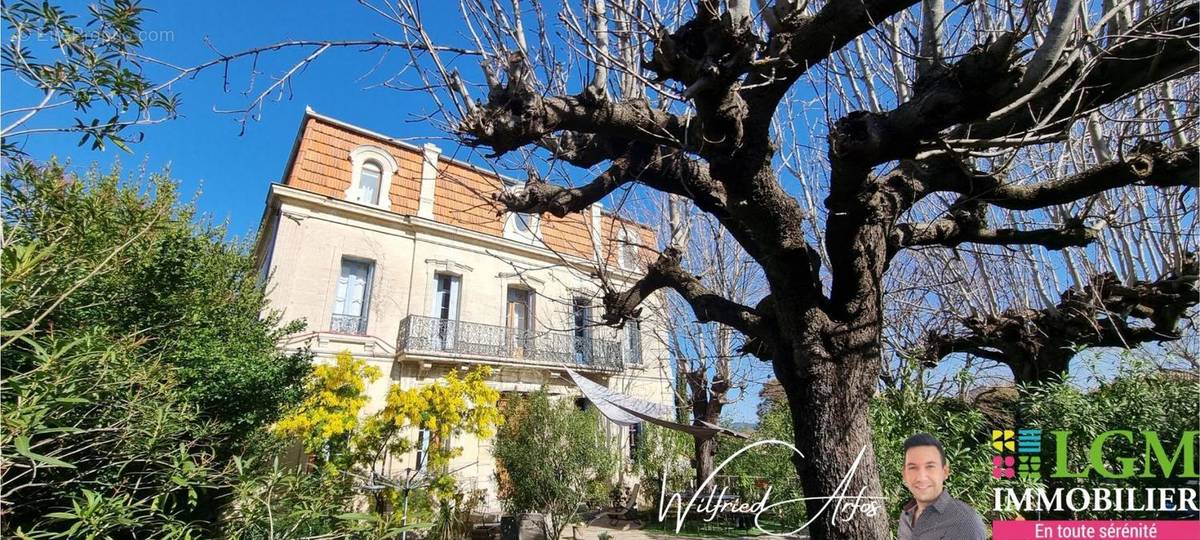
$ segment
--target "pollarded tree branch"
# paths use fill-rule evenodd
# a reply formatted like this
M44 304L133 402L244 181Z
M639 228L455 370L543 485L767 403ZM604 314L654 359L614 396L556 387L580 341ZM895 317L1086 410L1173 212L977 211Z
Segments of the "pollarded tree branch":
M534 144L549 151L555 158L563 160L578 167L586 169L619 157L626 153L630 144L628 139L595 134L565 131L544 137Z
M687 300L699 322L717 322L733 328L750 337L770 338L771 334L765 317L757 310L730 300L716 293L702 284L699 279L682 268L680 261L681 254L677 248L669 247L649 266L644 276L624 292L610 291L604 295L605 312L602 317L604 324L617 325L640 314L640 304L657 291L668 287Z
M464 116L456 128L467 145L490 147L496 157L526 145L539 143L545 138L557 132L566 131L640 141L676 148L688 148L689 129L685 121L674 115L652 106L648 100L640 98L613 101L585 93L577 96L544 96L533 88L528 71L520 54L515 54L505 87L493 89L486 103Z
M960 331L928 334L924 347L925 361L931 366L952 353L964 352L996 360L1011 367L1018 382L1034 382L1065 373L1071 358L1081 346L1131 348L1143 343L1180 340L1179 322L1198 301L1197 285L1200 269L1195 254L1188 254L1180 269L1154 281L1136 281L1128 286L1111 273L1094 276L1086 288L1066 290L1057 306L1039 310L1024 308L1007 310L1000 314L965 317L959 321L963 327Z
M566 187L549 184L533 176L522 190L493 193L493 198L502 204L507 211L526 213L548 213L560 217L572 212L581 211L626 184L636 181L643 183L657 190L687 198L700 209L724 221L729 217L724 186L712 178L705 164L689 157L680 151L639 142L624 141L624 147L617 143L605 146L606 151L619 147L625 150L611 160L610 167L587 184L577 187ZM744 228L731 221L727 226L735 232ZM600 138L593 136L588 144L596 143ZM582 154L594 151L574 148Z
M893 235L891 251L902 248L921 246L940 246L953 247L965 243L996 245L1039 245L1052 250L1086 246L1098 239L1099 231L1083 224L1081 220L1072 220L1060 227L1024 230L1012 228L989 228L971 219L962 220L952 216L925 223L904 223L897 225Z
M863 34L871 30L889 17L917 3L917 0L830 0L812 17L803 16L800 9L778 14L777 29L769 36L764 58L753 67L747 79L747 87L757 87L753 91L754 97L746 100L756 103L754 117L769 117L774 113L777 103L799 77Z
M983 212L986 204L1013 210L1036 209L1083 199L1102 192L1134 185L1157 187L1195 186L1199 150L1195 144L1176 149L1166 149L1160 143L1141 141L1122 159L1103 164L1067 177L1028 185L1007 184L997 176L972 170L965 161L949 152L918 160L904 160L889 173L873 180L867 190L848 200L853 204L866 203L880 215L897 217L926 195L940 191L957 192L962 196L950 216L927 223L906 223L897 225L890 231L887 261L905 247L938 245L951 247L964 243L1003 245L1039 245L1054 250L1088 245L1097 238L1098 231L1086 226L1080 221L1067 222L1060 227L1029 230L988 228ZM835 274L835 288L849 281L849 273ZM850 234L833 227L842 224L831 218L831 233Z
M901 223L894 228L889 239L889 259L900 249L919 246L940 246L953 247L965 243L1000 245L1039 245L1052 250L1086 246L1098 238L1099 231L1085 225L1081 219L1071 219L1059 227L1028 230L1009 228L989 228L987 224L987 205L977 201L959 201L950 210L948 216L924 223Z
M715 217L747 250L762 251L755 228L769 221L754 222L737 218L731 214L725 185L712 177L706 164L680 151L641 142L626 142L624 154L612 160L609 168L590 182L580 187L566 187L549 184L536 177L531 177L522 190L502 191L492 195L507 211L525 213L548 213L560 217L572 212L582 211L620 187L633 182L639 182L656 190L691 200L697 208ZM603 137L591 136L584 145L598 146L602 141ZM807 256L804 261L813 282L817 279ZM604 146L613 149L620 145L615 143Z
M1013 58L1015 34L1004 34L987 44L975 47L950 67L934 66L916 82L913 98L890 111L879 113L861 111L853 112L838 120L829 134L829 152L836 176L841 170L850 169L842 174L851 178L860 177L874 166L888 161L913 157L920 150L922 142L936 138L942 130L958 124L983 118L1003 104L1003 100L1019 82L1021 73Z
M644 63L643 67L654 74L659 81L672 80L684 85L683 97L692 98L700 94L727 90L731 83L747 71L758 40L744 19L735 20L733 12L727 17L721 16L715 2L698 2L695 15L672 33L661 30L659 35L652 37L654 45L650 59Z
M1031 98L1029 93L1016 93L1010 98L1020 106L1008 107L994 118L955 130L951 138L988 139L1007 138L1033 130L1033 134L1061 131L1066 123L1107 104L1113 103L1134 92L1193 72L1200 64L1200 57L1195 53L1200 47L1200 4L1193 2L1180 3L1172 9L1143 20L1118 41L1084 66L1079 63L1064 67L1059 77Z
M498 156L525 145L536 143L545 136L560 131L571 131L634 139L675 148L687 148L687 128L684 122L676 116L653 107L645 99L633 99L622 101L592 101L586 97L572 96L542 97L534 92L522 93L504 92L464 118L457 128L464 135L466 143L472 146L486 146L493 149L493 156Z
M632 159L628 156L622 156L612 161L610 167L587 184L577 187L566 187L550 184L536 176L532 176L521 189L501 191L493 194L493 199L500 203L508 212L529 213L548 213L560 218L570 213L584 210L631 180L630 171Z
M905 185L902 174L891 174L878 178L872 178L871 168L888 161L915 157L923 141L937 138L942 130L958 124L982 118L1003 104L1003 98L1019 83L1020 75L1014 57L1015 34L1005 34L986 44L975 47L951 66L932 65L917 82L912 98L891 111L880 113L858 111L843 117L830 129L828 150L831 166L829 195L824 202L830 214L826 224L826 245L833 279L830 298L835 310L848 317L860 312L860 307L876 304L870 294L887 265L892 224L917 198L911 185ZM919 163L902 163L897 169L911 168L913 173L926 174Z
M967 200L986 203L1013 210L1031 210L1075 201L1110 190L1135 185L1163 188L1177 186L1195 186L1197 181L1196 173L1200 160L1200 148L1195 143L1176 149L1164 148L1162 144L1149 141L1140 141L1132 152L1122 159L1108 162L1067 177L1026 185L1011 184L996 176L978 172L968 172L965 166L947 166L942 169L943 174L932 175L925 179L925 188L929 191L950 191L959 193Z
M707 164L689 157L681 151L667 149L660 147L650 157L645 167L635 170L635 179L657 190L689 199L701 210L713 215L734 234L743 239L748 235L748 225L730 219L728 204L728 196L725 186L711 175Z

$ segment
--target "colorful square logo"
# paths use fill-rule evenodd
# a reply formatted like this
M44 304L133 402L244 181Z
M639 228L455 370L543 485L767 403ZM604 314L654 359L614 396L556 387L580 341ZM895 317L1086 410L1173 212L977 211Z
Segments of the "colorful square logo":
M1040 479L1040 456L1036 455L1018 455L1018 477L1036 480Z
M1040 479L1041 459L1041 429L998 429L992 430L991 444L993 449L997 454L993 458L993 467L992 476L996 479L1011 479L1016 477L1035 480Z
M1006 456L996 455L993 459L993 467L992 476L996 479L1005 478L1012 479L1015 475L1014 465L1016 460L1012 455Z
M992 430L992 446L998 453L1011 452L1015 451L1014 431L1010 429L1006 430Z

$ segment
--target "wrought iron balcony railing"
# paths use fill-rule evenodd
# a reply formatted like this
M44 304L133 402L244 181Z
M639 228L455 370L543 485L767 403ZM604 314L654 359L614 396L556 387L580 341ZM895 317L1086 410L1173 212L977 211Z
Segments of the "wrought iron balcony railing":
M619 342L564 332L544 331L536 332L522 331L502 326L450 320L424 316L412 315L402 321L398 338L398 351L405 353L459 354L522 363L558 365L563 364L580 369L617 372L623 369L622 348Z
M367 326L367 317L333 314L332 318L330 331L336 333L358 335L365 335Z

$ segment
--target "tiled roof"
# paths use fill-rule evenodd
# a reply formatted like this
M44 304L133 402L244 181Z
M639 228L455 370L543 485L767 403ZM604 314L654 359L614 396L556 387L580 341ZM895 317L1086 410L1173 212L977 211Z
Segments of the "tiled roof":
M384 149L394 158L398 166L389 189L390 210L399 214L416 215L418 210L423 155L421 149L354 126L309 112L305 117L293 155L283 181L286 185L330 197L343 198L352 181L351 151L360 146L369 145ZM433 217L438 222L489 235L503 236L505 218L491 195L504 187L504 181L499 175L485 172L469 164L443 157L438 162ZM557 252L595 260L590 230L591 214L585 212L571 214L563 218L545 215L541 219L541 234L547 247ZM617 251L615 241L621 226L640 236L642 245L652 249L656 247L655 232L647 226L603 212L600 225L603 260L614 265Z

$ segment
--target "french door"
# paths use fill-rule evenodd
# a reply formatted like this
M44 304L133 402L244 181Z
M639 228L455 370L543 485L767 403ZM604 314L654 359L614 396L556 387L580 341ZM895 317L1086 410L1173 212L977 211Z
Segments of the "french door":
M533 292L528 289L509 287L507 294L506 317L507 337L508 345L513 358L523 358L533 353Z
M332 317L331 331L335 332L353 334L365 334L370 291L371 271L371 263L359 260L344 258L341 264L341 270L336 289Z
M434 318L433 339L435 347L439 350L453 350L458 331L460 284L460 277L447 274L435 274L435 289L432 307L432 314Z

